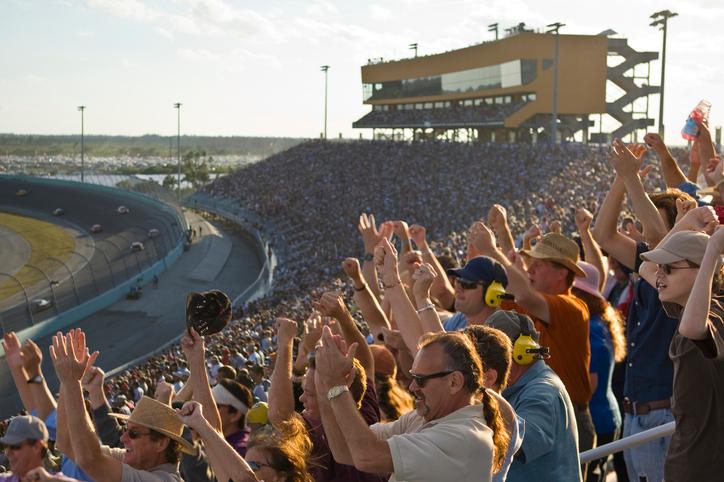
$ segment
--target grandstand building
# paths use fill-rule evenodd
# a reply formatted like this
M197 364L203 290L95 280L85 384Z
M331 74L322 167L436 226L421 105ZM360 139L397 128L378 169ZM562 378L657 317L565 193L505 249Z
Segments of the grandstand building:
M371 128L375 138L413 139L445 139L490 142L548 142L552 131L556 34L538 33L521 28L511 30L511 34L505 38L439 54L393 61L371 60L362 68L363 102L373 109L353 124L353 128ZM613 137L638 136L638 131L654 124L648 113L648 96L659 91L659 87L649 85L649 62L658 58L658 52L637 52L629 46L626 39L609 37L608 31L598 35L559 35L556 141L606 142Z

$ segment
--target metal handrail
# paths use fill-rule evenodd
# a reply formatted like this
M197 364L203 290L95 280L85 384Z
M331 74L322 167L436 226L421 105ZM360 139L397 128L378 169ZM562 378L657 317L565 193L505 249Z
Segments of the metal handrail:
M586 451L580 454L580 463L584 464L594 460L606 457L611 454L641 445L660 438L671 436L675 430L675 422L673 421L633 435L632 435Z

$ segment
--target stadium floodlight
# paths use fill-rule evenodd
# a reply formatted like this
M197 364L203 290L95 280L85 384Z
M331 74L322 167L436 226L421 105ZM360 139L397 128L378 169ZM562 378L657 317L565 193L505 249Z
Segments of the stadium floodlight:
M666 10L656 12L649 17L655 20L649 25L655 27L659 27L663 32L662 61L661 66L660 95L659 116L659 134L663 139L664 135L664 95L665 73L666 57L667 31L668 19L676 16L679 14Z
M414 50L414 57L416 58L418 55L418 43L412 43L408 46L410 50Z
M174 108L177 109L177 163L178 167L177 178L177 199L180 200L180 194L181 172L181 168L180 145L180 113L182 104L178 102L174 104Z
M329 65L321 65L321 71L324 72L325 78L325 84L324 107L324 139L327 140L327 117L328 95L328 71L330 67Z
M488 25L488 32L494 32L495 34L495 40L498 40L499 38L499 31L498 29L499 25L498 23L495 23Z
M566 25L560 22L557 22L547 25L547 33L555 33L555 45L553 73L553 87L552 110L550 141L551 145L557 143L558 92L558 76L559 54L560 49L559 46L559 29Z
M86 106L82 105L77 107L77 110L81 112L81 183L84 183L84 111Z

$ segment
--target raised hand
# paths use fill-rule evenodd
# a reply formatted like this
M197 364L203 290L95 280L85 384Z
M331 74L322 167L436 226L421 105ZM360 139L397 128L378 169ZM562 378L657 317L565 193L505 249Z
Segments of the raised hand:
M384 327L382 329L382 333L384 340L384 344L388 347L395 350L407 349L403 338L399 330L391 329Z
M331 317L338 320L343 317L347 316L348 310L341 293L339 292L325 292L318 302L312 302L313 307L323 315Z
M426 229L424 226L417 224L413 224L409 229L409 233L410 237L415 244L417 248L422 250L427 249L428 245L426 239Z
M422 265L413 273L412 278L414 282L413 287L413 294L416 299L424 299L429 298L430 287L437 276L437 274L434 269L430 264L426 263Z
M317 311L313 311L304 324L304 333L302 343L309 353L315 348L315 347L321 336L322 330L324 326L321 315Z
M376 266L380 269L384 286L385 285L390 287L400 283L400 279L397 261L397 252L394 246L386 239L384 239L375 249L374 257Z
M612 150L610 160L612 165L619 176L624 179L629 178L638 174L642 164L643 158L643 152L645 152L645 148L634 146L633 151L619 139L614 139L612 145Z
M715 210L710 206L703 206L692 209L685 214L679 223L681 228L690 230L703 232L710 235L715 231L719 224Z
M524 239L531 240L536 239L536 240L541 238L541 230L539 225L535 224L533 225L532 225L525 231L524 235Z
M493 232L481 221L475 221L472 225L468 232L468 241L474 248L476 254L481 255L489 255L496 247L496 241Z
M354 342L347 350L344 340L338 335L334 335L328 327L324 327L320 344L322 345L317 348L315 357L316 369L319 374L322 384L328 388L337 385L346 384L348 375L352 373L354 356L357 350L358 344Z
M682 219L685 214L691 210L697 207L697 202L693 200L688 200L688 201L678 198L675 200L677 212L675 222L677 222Z
M296 321L287 318L280 317L276 318L276 323L278 346L285 346L289 344L294 338L298 332L298 326Z
M176 410L177 415L182 422L183 423L192 429L199 431L202 427L208 423L204 417L202 407L200 403L195 401L187 401L181 408Z
M43 356L40 348L32 339L28 339L24 344L22 348L23 356L23 361L24 367L29 377L33 377L40 376L42 373L41 368Z
M382 240L383 235L377 228L374 215L370 214L362 213L359 219L358 230L362 237L366 252L372 252L377 244Z
M585 208L577 208L575 214L575 222L578 229L579 233L581 233L590 229L590 226L593 219L593 214Z
M22 349L20 342L15 332L12 331L5 334L3 338L2 345L6 355L7 362L11 370L19 370L24 368L26 362L25 357L26 356Z
M172 400L175 392L173 385L163 380L157 382L154 394L154 398L159 401L167 405L171 405Z
M181 346L189 366L198 369L204 368L205 360L205 344L203 339L193 328L189 328L181 340Z
M408 225L405 221L401 220L392 221L392 225L393 233L400 239L409 239L409 230Z
M359 260L351 257L345 259L342 263L342 268L345 273L353 282L358 284L362 284L363 280Z
M94 366L89 366L89 367L81 379L81 384L83 389L89 392L89 394L92 398L95 395L101 395L103 391L103 386L105 373L101 368Z
M418 251L411 251L402 255L401 260L401 264L403 269L409 273L413 273L421 265L423 261L421 253Z
M61 383L66 383L79 382L88 368L94 363L99 354L97 351L92 354L88 354L88 349L84 346L84 342L80 342L73 330L65 335L59 332L53 336L53 340L50 350L51 358L56 372Z
M663 140L659 134L654 132L645 134L643 139L645 144L652 148L659 156L666 153L667 148Z
M507 224L507 211L502 205L498 204L494 204L489 210L488 215L487 222L493 229L497 231L504 228Z

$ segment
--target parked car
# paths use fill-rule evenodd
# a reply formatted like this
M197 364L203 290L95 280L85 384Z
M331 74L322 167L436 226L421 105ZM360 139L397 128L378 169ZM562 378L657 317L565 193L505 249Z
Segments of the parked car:
M91 233L99 233L103 231L103 229L102 225L98 224L94 224L90 229Z
M49 308L53 305L51 300L39 298L40 299L35 299L31 301L31 308L33 312L38 312Z
M28 191L24 189L20 189L15 193L17 197L23 197L28 195Z
M53 215L56 216L63 216L65 213L63 209L61 208L57 208L53 211Z
M147 236L150 238L154 238L160 235L160 231L158 229L154 228L153 228L148 231Z
M129 209L125 206L122 205L117 208L117 213L122 215L123 214L127 214L129 213Z
M138 241L136 241L132 243L130 247L131 248L131 252L137 252L142 251L145 249L143 243Z

